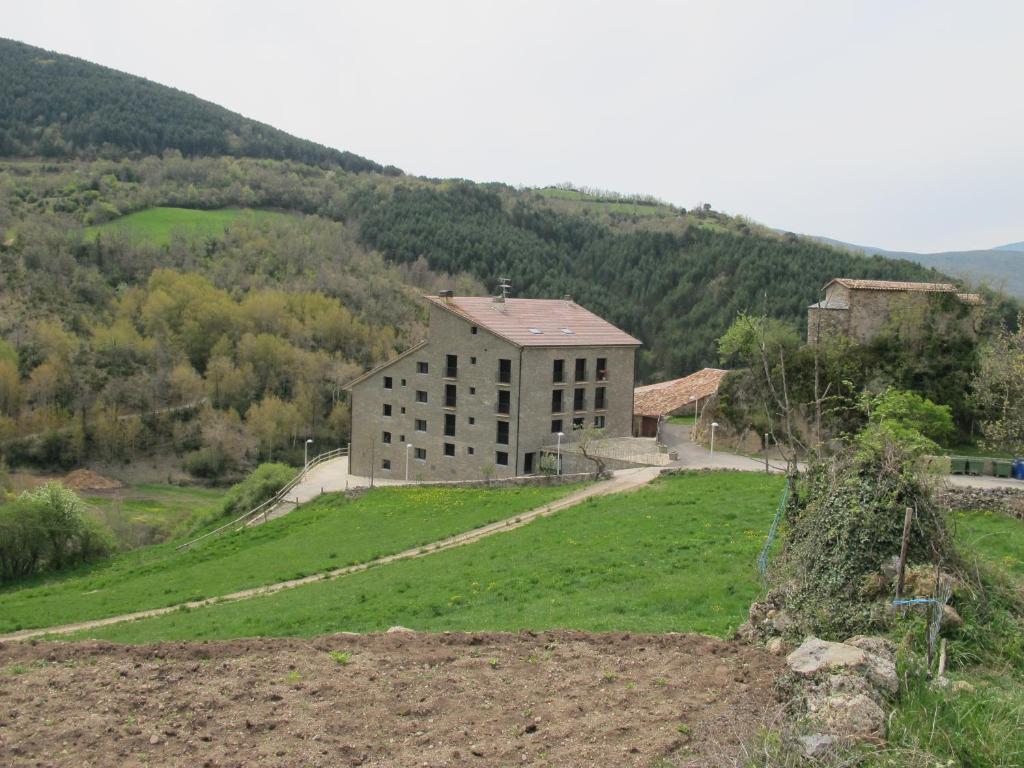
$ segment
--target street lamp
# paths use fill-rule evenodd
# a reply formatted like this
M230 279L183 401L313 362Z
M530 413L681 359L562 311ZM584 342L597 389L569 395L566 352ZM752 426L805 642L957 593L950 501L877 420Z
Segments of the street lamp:
M308 466L308 447L314 442L312 438L307 438L304 445L304 471Z
M408 482L409 478L410 449L414 446L410 443L407 443L406 448L406 456L405 481Z
M564 432L560 431L557 434L556 459L556 474L561 475L561 469L560 446L561 440L564 436Z
M720 425L716 422L712 422L711 427L711 435L710 452L710 456L713 457L714 453L714 446L715 430Z

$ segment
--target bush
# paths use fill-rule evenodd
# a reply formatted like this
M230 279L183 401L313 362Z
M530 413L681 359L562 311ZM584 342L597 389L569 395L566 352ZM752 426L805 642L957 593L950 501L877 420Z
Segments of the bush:
M213 480L222 477L230 468L227 454L219 448L209 446L191 452L185 457L184 466L187 472L196 477Z
M849 451L811 467L794 491L787 509L787 529L782 553L772 571L773 579L785 593L787 606L799 617L802 630L840 639L854 633L873 630L885 620L884 605L865 591L870 577L880 573L883 565L900 553L905 509L909 506L915 510L908 555L909 563L943 563L946 570L958 567L959 561L943 514L932 499L930 489L915 468L915 460L899 447L888 443L879 451Z
M39 488L28 491L0 506L0 580L6 582L41 573L58 570L105 556L113 550L113 539L110 533L84 516L84 503L74 492L57 483L50 483Z
M224 503L222 514L226 516L233 515L240 515L274 496L295 477L297 469L287 465L275 463L264 463L259 466L245 479L230 489Z

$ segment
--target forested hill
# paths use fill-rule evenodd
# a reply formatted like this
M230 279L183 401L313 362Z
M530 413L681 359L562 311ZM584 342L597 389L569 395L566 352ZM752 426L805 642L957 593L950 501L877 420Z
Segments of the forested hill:
M399 172L352 153L333 149L293 136L176 89L92 63L0 37L0 156L14 157L41 156L55 158L159 154L168 149L180 151L185 156L242 156L288 160L316 165L339 167L352 172Z
M644 380L678 376L717 362L716 340L740 311L764 313L804 328L807 306L817 300L823 284L837 276L900 280L937 280L938 272L910 262L853 254L789 235L780 235L704 208L688 212L664 206L640 205L631 213L621 211L623 203L594 201L584 194L575 201L578 211L553 209L537 194L503 191L466 183L443 186L398 187L386 198L364 199L355 206L363 241L401 264L425 257L431 269L443 272L468 272L490 285L498 275L510 277L516 296L557 297L566 294L642 339L640 375ZM600 218L601 206L612 211Z

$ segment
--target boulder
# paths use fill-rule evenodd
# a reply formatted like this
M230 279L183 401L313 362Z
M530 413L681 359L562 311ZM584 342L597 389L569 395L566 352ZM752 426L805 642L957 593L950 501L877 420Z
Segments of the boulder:
M386 629L386 634L413 633L414 630L401 626L396 625L391 627L387 630Z
M835 737L827 734L813 734L799 737L798 741L804 756L809 759L813 759L825 756L833 752L836 747L836 741Z
M799 675L810 677L826 671L846 670L863 673L874 686L892 693L898 691L898 680L894 662L859 647L842 643L828 642L812 636L807 638L803 644L787 656L787 663L790 669Z
M845 641L845 644L854 646L893 662L895 661L896 651L895 645L889 640L885 638L874 636L857 635Z
M809 701L809 710L812 703L814 707L810 712L813 718L842 739L848 739L870 737L884 737L885 721L885 714L881 707L866 694L841 694L824 698L815 702Z

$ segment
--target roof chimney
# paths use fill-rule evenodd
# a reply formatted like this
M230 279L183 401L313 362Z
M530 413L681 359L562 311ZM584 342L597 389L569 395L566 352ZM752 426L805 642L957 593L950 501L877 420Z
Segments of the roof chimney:
M573 300L571 294L565 294L564 293L563 300L571 302Z
M449 289L446 289L438 291L438 297L442 299L445 303L449 303L452 298L454 294L452 290Z

